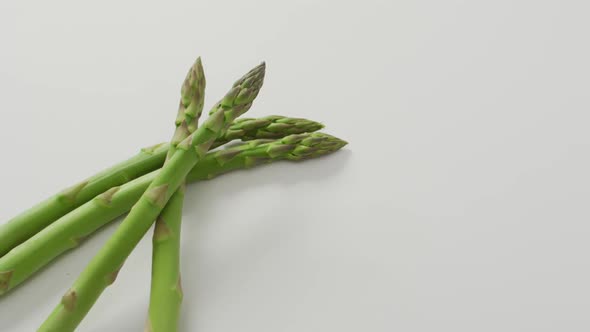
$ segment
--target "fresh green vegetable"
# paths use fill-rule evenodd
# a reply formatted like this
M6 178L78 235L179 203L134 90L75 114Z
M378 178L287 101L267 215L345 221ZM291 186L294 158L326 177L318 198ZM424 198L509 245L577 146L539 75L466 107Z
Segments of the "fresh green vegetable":
M209 118L198 129L179 144L175 153L166 163L145 192L112 236L81 274L70 290L68 290L56 308L40 328L39 331L73 331L81 321L107 286L113 283L118 272L126 259L153 223L173 194L181 185L192 168L202 160L217 138L225 133L233 121L248 110L262 87L266 64L263 63L238 80L222 100L211 110Z
M184 191L179 190L172 197L157 220L153 237L152 272L151 289L147 325L150 332L170 332L177 331L178 320L180 316L180 310L183 297L180 266L180 249L182 214ZM257 137L274 138L287 136L284 134L294 134L302 131L316 131L322 126L299 119L293 119L277 116L261 119L237 119L226 134L226 138L230 140L235 137L247 137L253 139Z
M42 202L12 219L0 227L0 257L44 228L48 225L81 205L112 187L118 186L161 167L165 155L170 154L170 145L161 144L152 148L142 150L140 154L132 158L95 175L88 179L65 190ZM201 59L199 57L189 71L182 87L179 111L188 118L198 118L202 112L205 83L203 74L199 76L202 71ZM177 121L177 133L190 126L194 126L193 121L183 126ZM173 138L172 147L177 142Z
M189 71L182 86L181 93L181 98L177 117L175 123L176 128L170 146L166 159L168 160L175 154L178 144L184 140L198 128L198 122L203 110L206 82L201 60L200 56Z
M287 135L318 131L323 128L322 124L304 119L273 115L261 118L254 119L250 118L238 118L230 127L223 138L218 139L215 143L224 144L230 141L239 139L244 141L248 140L263 139L275 139L284 137Z
M157 170L121 186L107 191L58 220L0 259L0 295L17 286L60 255L67 251L76 247L85 239L97 230L130 210L149 186L159 171ZM318 157L334 152L347 144L343 140L322 133L307 133L289 136L277 141L257 140L230 147L226 149L209 153L187 176L187 182L194 182L210 179L230 171L249 168L264 163L269 163L281 160L290 160L295 161Z
M59 218L112 187L120 185L140 176L160 168L164 161L168 148L168 144L142 150L140 154L97 174L88 179L65 190L38 204L0 226L0 258L8 252Z
M0 225L0 258L17 246L27 240L50 224L97 196L114 187L122 185L136 178L161 168L166 158L170 147L170 143L161 143L151 147L142 149L138 155L97 174L78 184L40 203L10 220L5 224ZM298 133L315 131L324 128L321 124L313 121L279 116L269 116L255 119L237 119L226 134L216 140L212 147L217 147L232 140L247 140L263 138L279 138L291 133ZM277 125L289 124L282 130L277 129ZM2 287L0 278L0 292Z
M170 332L177 331L177 326L182 298L180 275L180 237L185 181L178 190L173 194L160 215L156 220L153 242L151 295L150 300L148 323L158 327L157 331L165 331ZM182 97L176 124L176 131L167 157L167 161L174 155L177 145L197 130L199 118L202 112L204 100L205 79L201 63L199 58L197 66L193 66L194 70L190 71L182 90ZM194 91L193 86L201 86L196 94L185 96L187 91ZM170 285L170 278L175 279L174 285Z
M174 134L170 142L143 149L140 154L101 172L47 199L0 226L0 297L15 288L61 254L77 246L98 229L127 212L127 216L63 297L38 331L66 332L75 330L105 289L114 282L125 261L154 222L151 292L146 331L155 332L177 332L182 298L180 251L182 214L187 183L212 178L229 171L248 168L281 160L303 160L328 154L340 149L348 143L329 135L313 132L323 128L321 124L303 119L272 116L256 119L237 119L249 110L263 85L266 68L264 63L254 68L233 84L232 89L210 110L208 119L199 127L199 119L203 110L206 83L201 59L197 58L187 74L182 86ZM241 140L246 143L231 145L216 151L209 151L234 140Z
M185 194L183 185L172 197L156 221L153 237L152 270L151 286L147 325L150 332L174 332L178 330L178 320L180 316L180 310L183 297L180 266L180 249L182 212Z

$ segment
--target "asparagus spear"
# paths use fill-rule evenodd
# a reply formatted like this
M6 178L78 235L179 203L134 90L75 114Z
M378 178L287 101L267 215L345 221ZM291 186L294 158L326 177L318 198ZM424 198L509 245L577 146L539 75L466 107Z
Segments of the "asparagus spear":
M181 91L181 98L177 117L175 123L176 127L166 159L169 160L175 153L178 145L197 129L199 119L202 113L204 102L204 95L206 84L201 58L199 57L189 71L183 83Z
M107 286L113 283L118 272L129 255L160 213L172 195L180 186L192 168L202 160L216 139L225 133L232 122L250 108L263 83L265 68L264 62L252 70L236 82L223 99L211 110L209 118L198 129L179 144L176 152L165 164L159 173L119 227L82 273L71 289L66 292L61 301L40 328L39 331L73 331L78 325Z
M319 123L298 118L292 118L275 115L265 117L256 119L246 118L239 118L232 124L224 136L215 142L219 144L224 144L232 140L240 139L243 140L251 140L264 138L269 139L274 139L283 137L287 134L295 134L307 132L313 132L322 129L324 126Z
M165 153L169 153L169 146L159 145L151 149L143 150L139 155L112 167L80 183L73 186L42 202L12 219L0 228L0 257L56 220L109 188L122 184L159 168ZM201 61L199 57L195 64L188 73L183 85L179 113L194 117L201 114L203 103L202 97L205 84L198 79L199 67L202 73ZM178 122L178 132L183 129Z
M160 145L140 151L140 154L97 174L51 197L29 209L0 226L0 257L44 228L51 223L109 188L120 185L161 167L168 149L168 145Z
M22 244L0 259L0 295L7 292L26 280L37 271L65 252L78 246L82 240L88 237L97 230L130 210L160 171L156 170L117 188L113 188L90 201L55 222ZM303 133L305 134L292 135L276 141L256 140L222 150L208 153L201 163L193 168L187 177L188 183L210 179L230 171L249 168L265 162L269 163L281 160L289 160L296 161L318 157L335 152L347 143L324 133Z
M151 298L149 310L150 319L157 326L163 326L162 331L176 331L182 297L180 282L180 237L182 213L184 200L184 188L187 183L183 182L178 190L173 194L156 221L153 239ZM198 70L192 71L193 81L201 82L202 89L191 98L198 100L198 108L196 112L189 112L190 108L183 110L184 100L181 101L181 107L176 122L176 129L172 147L167 156L167 161L175 154L177 144L181 142L198 129L198 120L202 112L204 97L205 78L199 61ZM175 278L174 285L169 287L169 276ZM183 95L185 90L191 91L183 85Z
M180 247L183 200L184 192L179 190L172 197L156 221L153 237L152 274L150 300L147 325L150 331L157 332L167 332L176 331L183 296L182 291L180 265ZM265 138L273 138L285 136L286 133L293 134L303 131L314 131L320 128L317 123L311 123L296 119L286 118L278 116L270 116L262 119L237 119L227 131L225 137L228 141L240 137L251 139L258 137Z
M31 237L53 222L100 194L113 187L122 185L133 179L161 168L166 158L170 147L170 143L161 143L151 147L142 149L139 154L91 177L81 183L53 196L10 220L5 224L0 225L0 257ZM262 138L281 138L287 133L296 133L316 131L324 127L319 123L303 119L290 118L281 116L269 116L264 118L252 119L237 119L226 134L217 139L212 147L217 147L232 140L248 140ZM279 130L276 124L289 124L283 129Z
M180 262L180 239L182 215L185 192L183 184L172 197L156 221L153 237L152 272L148 317L146 331L155 332L161 331L166 332L174 332L178 330L178 320L180 316L180 310L183 297L181 281Z
M180 249L182 214L184 195L184 189L179 189L172 197L156 222L153 238L152 273L150 301L145 331L154 332L173 332L178 330L178 322L183 295L181 280L180 263ZM327 136L317 136L316 142L313 138L307 139L308 145L302 144L298 150L303 154L309 154L325 145L339 148L343 145L341 141ZM281 131L289 130L294 121L286 121L283 126L281 122L277 126L269 127L268 137L274 136ZM281 156L287 151L291 150L294 146L280 142L270 150L278 151ZM248 135L243 132L249 128L248 121L238 121L233 126L235 131L240 130L240 135ZM293 142L302 141L304 136L295 136L286 140ZM225 151L226 155L232 158L233 151ZM306 129L314 129L310 127Z

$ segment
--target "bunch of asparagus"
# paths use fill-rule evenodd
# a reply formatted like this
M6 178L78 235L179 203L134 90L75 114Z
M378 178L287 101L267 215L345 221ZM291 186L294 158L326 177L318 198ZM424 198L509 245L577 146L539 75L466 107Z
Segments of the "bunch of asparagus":
M182 295L180 272L180 246L181 220L186 183L210 179L227 172L282 160L300 161L329 154L342 148L346 142L330 135L318 132L324 125L310 120L280 116L271 116L255 119L239 117L250 109L263 84L265 73L265 63L260 64L235 82L227 94L214 105L204 123L199 126L199 119L203 110L206 82L201 60L199 57L189 71L183 83L174 134L170 142L143 149L139 154L74 185L26 211L0 226L0 296L12 290L66 251L74 248L100 228L128 212L115 232L61 299L54 310L38 330L57 332L74 331L107 286L114 282L126 259L154 223L151 291L146 331L161 332L177 331ZM242 142L216 149L233 141Z

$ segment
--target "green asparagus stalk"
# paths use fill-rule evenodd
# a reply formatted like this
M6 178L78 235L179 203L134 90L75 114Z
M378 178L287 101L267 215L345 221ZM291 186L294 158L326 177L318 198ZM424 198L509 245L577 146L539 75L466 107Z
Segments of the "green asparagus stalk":
M171 332L176 331L182 299L182 293L180 283L180 237L182 213L184 201L184 188L187 183L183 183L180 188L173 194L160 215L156 220L153 239L152 277L151 290L151 296L148 321L154 322L154 326L163 326L159 330ZM205 80L200 60L198 68L191 76L195 78L189 81L201 82L202 90L191 98L199 103L197 112L190 112L190 106L183 110L184 100L190 98L183 98L176 122L176 131L171 148L167 157L167 161L175 154L177 144L181 142L198 129L198 120L202 112L204 97ZM169 278L175 278L174 286L169 287ZM185 89L186 83L182 88L183 96L185 91L191 91L190 87Z
M159 145L150 150L143 150L139 155L112 167L55 195L12 219L0 228L0 257L41 230L54 221L108 189L120 185L157 169L161 166L163 157L173 149L163 145ZM203 72L200 58L198 58L188 74L183 84L179 112L189 118L199 117L203 107L204 80L198 74ZM182 126L177 122L177 132L181 132L185 128L193 125L190 121L187 125ZM173 139L172 144L178 143Z
M140 154L129 159L95 175L90 178L63 191L38 204L0 226L0 257L41 230L54 221L110 188L120 185L140 176L160 168L168 150L168 145L159 145L152 148L142 150Z
M166 158L170 147L170 143L161 143L151 147L142 149L139 154L91 177L86 180L63 191L40 203L4 224L0 225L0 258L17 246L52 223L93 198L113 187L123 185L131 180L161 168ZM287 133L298 133L315 131L324 128L321 124L313 121L277 116L270 116L256 119L237 119L225 135L216 140L212 147L217 147L232 140L247 140L263 138L281 138ZM279 130L277 124L281 126L285 124L290 125L283 130Z
M146 323L146 331L155 332L161 331L168 332L174 332L178 330L178 321L180 317L180 310L183 297L180 266L180 248L182 213L184 201L184 186L182 186L172 197L156 221L153 237L152 273L148 319Z
M151 226L173 194L181 185L192 168L202 160L216 139L225 133L233 121L249 109L263 84L265 67L263 63L238 80L222 100L211 110L209 118L197 130L178 145L174 154L166 163L145 192L112 236L81 274L70 290L66 292L61 301L40 328L39 331L73 331L81 321L107 286L113 283L125 260Z
M156 170L132 181L103 193L50 225L0 259L0 295L14 288L29 278L36 272L63 253L78 246L81 242L102 227L129 211L142 195L160 171ZM322 133L303 133L305 134L292 135L276 141L256 140L222 150L208 153L201 163L193 168L187 177L187 182L195 182L210 179L231 171L248 168L262 164L285 160L296 161L323 156L334 152L347 144L343 140Z
M128 211L130 207L118 210L117 207L125 207L129 204L136 202L138 198L153 178L154 172L148 177L144 177L135 188L130 184L126 184L119 188L114 187L104 191L102 196L110 196L111 190L118 190L117 198L122 197L110 205L112 213L103 209L101 205L91 202L57 220L61 223L66 224L86 219L91 221L87 223L89 233L82 232L71 234L52 243L61 243L57 246L48 248L42 240L36 244L44 246L31 246L30 240L18 246L15 251L4 257L0 257L0 296L30 277L33 273L54 259L65 251L78 245L79 241L87 236L96 229L94 225L103 225ZM231 135L227 135L217 140L215 146L232 139L248 140L260 136L268 137L268 128L277 123L288 123L292 125L281 130L272 130L272 138L280 138L294 132L298 133L311 132L324 128L321 124L310 120L290 118L281 116L269 116L264 118L252 119L237 119L241 124L242 129L235 128ZM162 167L169 147L167 143L157 145L151 148L142 149L143 157L156 156L149 162ZM29 261L28 255L38 255L31 265L27 265ZM243 129L246 122L248 131ZM25 248L33 248L31 251ZM36 242L38 237L34 237ZM92 210L89 206L93 206Z

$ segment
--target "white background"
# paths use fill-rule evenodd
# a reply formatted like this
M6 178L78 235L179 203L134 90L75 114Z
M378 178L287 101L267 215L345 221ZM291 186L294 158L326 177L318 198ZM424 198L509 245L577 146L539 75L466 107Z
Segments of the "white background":
M183 331L376 331L590 331L589 202L590 196L589 117L590 64L588 2L571 0L429 1L157 1L55 1L0 1L0 193L0 223L60 189L134 154L139 148L170 139L182 79L197 55L202 55L208 82L207 108L220 98L234 80L262 60L267 60L267 82L249 116L279 114L310 118L327 124L326 131L350 141L348 148L332 156L299 164L286 163L230 174L209 182L192 185L188 191L182 245L185 299L181 323ZM116 227L112 225L0 300L0 320L3 331L31 331L40 325L79 273ZM116 284L105 292L78 330L82 331L142 331L149 297L150 236L146 236L124 267Z

